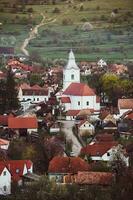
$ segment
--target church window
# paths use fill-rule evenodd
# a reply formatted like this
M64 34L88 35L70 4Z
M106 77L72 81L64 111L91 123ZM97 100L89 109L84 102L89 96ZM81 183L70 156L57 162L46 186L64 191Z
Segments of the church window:
M71 80L74 80L74 74L71 75Z
M86 103L87 107L89 105L89 101L87 101Z
M78 101L78 105L80 105L80 101Z

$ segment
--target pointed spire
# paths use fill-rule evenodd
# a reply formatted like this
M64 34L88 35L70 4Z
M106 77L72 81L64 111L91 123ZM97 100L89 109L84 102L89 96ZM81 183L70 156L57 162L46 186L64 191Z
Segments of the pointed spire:
M66 66L66 69L70 69L74 68L75 69L79 69L75 61L75 57L73 52L72 49L71 49L69 53L69 57L68 62Z

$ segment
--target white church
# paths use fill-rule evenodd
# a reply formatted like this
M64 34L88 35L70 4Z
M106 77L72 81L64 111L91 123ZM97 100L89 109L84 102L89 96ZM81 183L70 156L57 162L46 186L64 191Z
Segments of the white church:
M95 114L98 114L100 111L100 98L95 94L94 90L87 85L83 83L80 83L80 70L76 63L74 54L72 50L71 50L69 54L69 57L68 62L63 71L63 92L61 96L61 103L67 113L68 118L70 116L71 119L74 119L78 113L79 112L84 109L85 109L89 110Z

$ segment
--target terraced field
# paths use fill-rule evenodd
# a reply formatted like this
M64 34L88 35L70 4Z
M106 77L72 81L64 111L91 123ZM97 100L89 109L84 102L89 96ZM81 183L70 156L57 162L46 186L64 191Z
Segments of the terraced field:
M4 7L3 0L0 0L0 39L0 46L15 46L16 53L22 53L20 48L24 41L29 35L30 31L32 31L35 26L40 23L42 17L39 13L44 13L46 22L38 29L38 33L34 39L30 41L27 47L26 47L30 55L37 53L43 60L52 59L50 60L59 59L66 59L68 50L73 47L78 61L83 60L95 60L102 58L108 61L119 61L128 60L133 58L133 43L132 45L133 37L133 0L119 0L115 1L105 0L94 0L81 2L79 1L72 1L75 3L58 3L55 5L51 4L47 5L26 5L23 9L18 6L16 13L16 8L12 8L12 6L8 6ZM86 22L87 30L83 30L85 24Z

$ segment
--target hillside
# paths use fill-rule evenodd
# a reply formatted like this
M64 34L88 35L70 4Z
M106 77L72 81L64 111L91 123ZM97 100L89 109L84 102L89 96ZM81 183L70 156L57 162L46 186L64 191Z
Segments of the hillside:
M28 46L26 47L30 55L39 55L44 61L47 59L66 59L67 53L70 48L73 48L76 54L77 60L96 60L102 57L104 59L108 61L119 61L132 59L133 49L133 30L132 26L133 20L133 0L122 0L112 1L108 0L64 1L52 1L48 4L43 1L32 1L0 0L0 46L14 46L17 54L23 53L20 48L22 45L25 39L29 37L29 33L35 28L35 26L41 22L43 13L44 19L44 23L39 27L34 36L34 39L30 40ZM19 2L25 2L22 4Z

